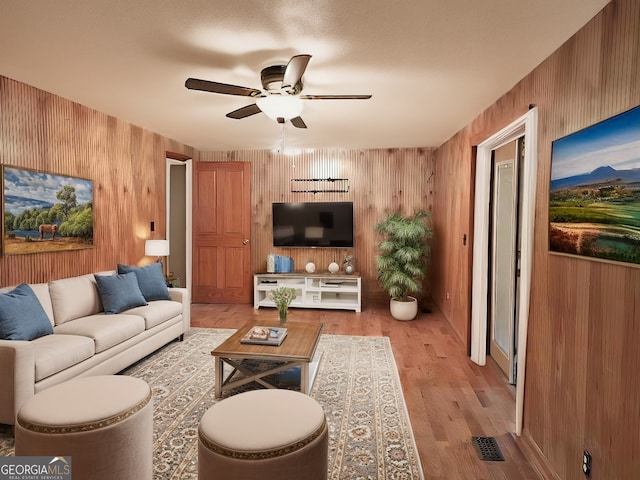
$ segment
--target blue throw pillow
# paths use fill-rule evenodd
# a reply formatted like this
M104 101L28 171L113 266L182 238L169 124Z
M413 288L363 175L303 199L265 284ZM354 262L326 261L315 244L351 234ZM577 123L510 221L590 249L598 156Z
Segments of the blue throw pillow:
M122 274L131 272L135 273L140 290L147 301L160 300L171 300L163 272L163 266L161 262L157 262L143 267L135 267L119 264L117 265L118 273Z
M148 305L140 290L135 274L131 273L118 275L94 275L96 281L99 294L106 314L116 314L128 309L139 306Z
M46 335L53 334L53 328L49 319L37 297L29 285L23 283L8 293L0 294L0 338L7 340L32 340Z

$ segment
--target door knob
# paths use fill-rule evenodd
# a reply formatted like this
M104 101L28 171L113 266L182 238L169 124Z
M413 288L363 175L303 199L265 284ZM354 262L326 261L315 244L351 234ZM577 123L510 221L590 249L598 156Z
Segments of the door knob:
M243 241L243 245L245 245L249 243L249 239L244 239Z

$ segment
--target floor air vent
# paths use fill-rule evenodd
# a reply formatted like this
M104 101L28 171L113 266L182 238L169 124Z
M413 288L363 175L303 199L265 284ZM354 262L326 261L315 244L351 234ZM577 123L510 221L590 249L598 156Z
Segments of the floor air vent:
M480 437L472 436L472 442L481 460L486 461L504 461L504 457L494 437Z

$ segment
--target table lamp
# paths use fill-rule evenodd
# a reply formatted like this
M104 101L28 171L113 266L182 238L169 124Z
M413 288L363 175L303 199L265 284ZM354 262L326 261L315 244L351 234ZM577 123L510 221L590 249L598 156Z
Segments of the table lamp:
M157 256L157 262L161 262L161 257L169 255L170 251L169 244L169 240L146 240L145 245L145 256Z

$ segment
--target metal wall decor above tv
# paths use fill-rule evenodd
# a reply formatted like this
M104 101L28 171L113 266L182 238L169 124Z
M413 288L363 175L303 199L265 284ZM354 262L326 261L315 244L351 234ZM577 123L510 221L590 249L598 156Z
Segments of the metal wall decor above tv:
M277 247L334 248L352 248L354 244L353 202L285 202L272 204L273 234L273 245Z

